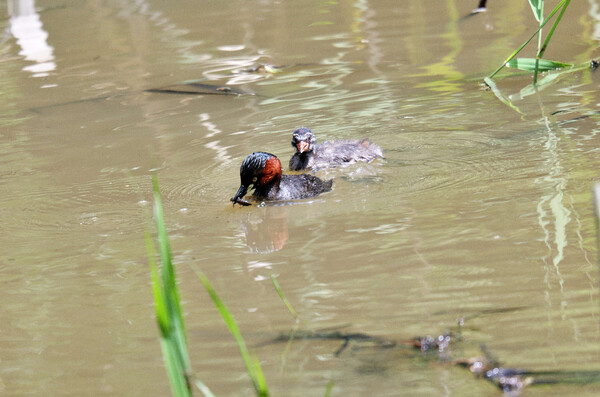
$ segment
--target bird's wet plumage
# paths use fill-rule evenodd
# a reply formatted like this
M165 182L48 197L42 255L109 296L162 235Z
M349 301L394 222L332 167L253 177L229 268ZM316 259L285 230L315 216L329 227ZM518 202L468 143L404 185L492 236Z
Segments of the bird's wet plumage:
M369 139L330 141L322 144L318 144L313 132L309 128L301 127L294 131L292 139L292 145L295 149L295 153L290 160L289 167L290 171L297 171L307 169L312 169L314 170L352 163L360 161L366 162L370 162L379 157L384 157L380 147L372 143Z
M240 203L241 199L246 195L249 189L254 188L254 196L259 199L276 200L289 200L307 198L313 197L323 192L331 191L333 181L329 180L325 181L315 176L306 174L296 175L283 175L280 160L272 154L264 152L255 152L248 156L243 162L240 168L240 174L241 184L236 194L231 200L234 203Z

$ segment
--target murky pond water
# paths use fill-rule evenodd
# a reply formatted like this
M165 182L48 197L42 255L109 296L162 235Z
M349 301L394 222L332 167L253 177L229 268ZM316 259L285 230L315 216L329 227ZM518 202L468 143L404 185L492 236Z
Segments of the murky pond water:
M8 395L166 395L170 392L159 345L143 238L152 201L150 170L157 167L181 287L194 371L218 395L251 395L251 386L232 338L191 268L202 269L230 308L263 366L272 395L323 396L329 381L334 381L333 395L501 395L500 391L461 368L397 349L382 349L352 343L337 357L341 341L315 340L263 344L296 327L301 330L336 329L400 341L453 328L462 317L464 341L451 353L456 359L481 355L480 344L507 367L555 371L600 370L600 335L597 248L590 186L600 179L598 71L573 72L535 94L522 91L531 81L530 74L497 81L516 108L509 108L479 82L534 31L536 23L526 0L490 2L488 12L464 19L477 1L286 2L106 1L36 1L35 8L0 2L11 13L0 21L0 73L0 189L2 313L0 356L0 390ZM239 187L239 166L247 154L259 150L277 154L285 165L292 153L291 131L302 124L312 128L320 140L368 137L383 148L385 159L316 173L334 180L333 191L311 200L239 208L228 201ZM572 2L547 52L547 57L580 64L597 56L600 24L597 0ZM250 92L256 95L187 95L146 92L190 80ZM598 395L600 384L561 384L528 388L526 395ZM274 274L301 318L297 326L270 283ZM286 66L278 73L242 73L246 69L267 63Z

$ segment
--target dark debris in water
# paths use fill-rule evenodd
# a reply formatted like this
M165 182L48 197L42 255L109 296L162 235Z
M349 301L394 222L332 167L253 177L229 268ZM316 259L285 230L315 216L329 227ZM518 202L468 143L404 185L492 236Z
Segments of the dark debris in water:
M196 80L162 87L147 89L146 92L156 93L171 94L198 95L222 95L239 96L256 95L255 93L225 84L221 85L210 82L206 83ZM257 66L232 73L232 75L247 74L264 74L269 75L281 72L287 65L274 65L266 63Z
M600 383L600 371L534 371L503 367L498 360L493 357L484 345L480 346L483 356L455 359L451 359L451 346L461 340L460 334L456 335L449 332L445 332L436 336L420 336L407 341L397 341L364 333L345 332L333 330L309 331L296 330L289 333L280 335L276 338L259 345L260 346L268 345L273 343L288 342L295 340L337 340L343 343L334 353L336 357L340 356L348 347L352 343L363 346L367 345L371 348L407 348L418 352L427 357L436 357L440 363L466 368L479 379L483 379L491 383L501 390L506 396L519 396L526 387L534 385L563 384L575 384L579 385L595 383Z
M250 95L255 95L251 92L243 91L234 87L223 85L217 85L201 83L184 83L182 84L177 84L158 88L148 89L147 92L173 94L203 95L231 95L235 96Z
M286 67L286 65L274 65L267 63L265 64L260 64L254 67L253 67L236 72L237 74L246 73L250 73L273 74L278 73L282 71L282 69Z

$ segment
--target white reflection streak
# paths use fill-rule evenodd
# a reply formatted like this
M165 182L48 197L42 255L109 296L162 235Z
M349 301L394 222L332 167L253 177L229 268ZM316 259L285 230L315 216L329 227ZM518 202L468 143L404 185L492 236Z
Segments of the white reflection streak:
M597 4L595 0L589 0L590 5L590 9L589 14L592 19L596 21L593 28L593 32L591 35L594 40L600 40L600 8L598 4Z
M25 56L25 60L35 62L35 64L24 67L23 69L32 73L34 77L43 77L48 75L48 72L55 70L56 66L53 54L53 48L47 44L48 33L44 29L38 14L35 10L34 0L8 0L8 11L11 16L10 21L10 31L17 41L17 43L21 48L19 55Z
M579 243L579 247L582 253L587 264L587 268L583 270L587 276L590 281L590 289L593 290L595 289L594 277L589 273L594 269L594 265L590 259L588 254L588 250L585 246L585 240L582 233L583 227L580 214L576 211L574 201L575 200L571 199L570 208L571 206L572 210L576 224L576 231L577 239Z
M557 252L553 259L553 263L554 271L557 276L561 291L563 293L564 281L559 266L564 257L564 249L567 245L566 228L570 220L570 216L571 212L562 204L567 182L565 178L560 176L563 172L563 168L560 163L557 147L560 140L556 135L552 129L548 126L547 133L547 138L544 146L547 159L545 163L549 166L549 174L541 179L542 181L547 182L554 186L554 191L542 197L537 207L538 217L538 221L544 233L544 241L549 250L549 254L554 250L551 241L551 233L546 226L552 222L547 219L547 213L544 207L548 202L554 222L554 247ZM549 275L547 271L545 279L546 284L550 287Z
M205 147L216 151L216 159L221 163L225 164L231 162L231 156L227 154L227 147L219 146L220 140L215 140L204 145ZM222 132L215 124L209 121L210 115L206 113L199 114L201 125L205 127L209 132L205 137L210 138Z

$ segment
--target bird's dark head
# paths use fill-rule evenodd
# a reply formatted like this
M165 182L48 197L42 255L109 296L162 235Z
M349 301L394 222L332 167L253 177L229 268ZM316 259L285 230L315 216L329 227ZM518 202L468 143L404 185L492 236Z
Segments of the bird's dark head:
M254 152L244 160L240 168L240 174L241 184L236 194L231 200L234 204L240 199L246 195L249 188L262 189L280 180L282 173L281 161L273 154L262 152Z
M300 127L293 132L292 142L291 142L296 151L300 153L311 152L313 149L314 144L316 144L316 139L313 133L309 128L305 127Z

